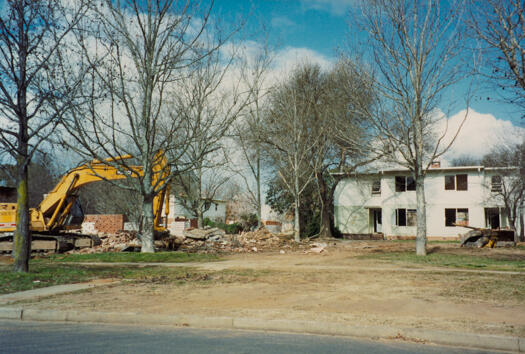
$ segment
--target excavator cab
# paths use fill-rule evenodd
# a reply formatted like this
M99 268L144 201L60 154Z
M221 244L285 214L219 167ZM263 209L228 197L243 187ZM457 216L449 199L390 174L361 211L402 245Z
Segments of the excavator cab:
M85 215L81 204L77 198L76 197L68 215L65 222L65 226L68 227L80 228L80 226L82 223Z

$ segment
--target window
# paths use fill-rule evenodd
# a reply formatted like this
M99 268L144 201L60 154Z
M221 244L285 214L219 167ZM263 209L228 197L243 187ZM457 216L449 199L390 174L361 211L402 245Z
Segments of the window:
M407 183L406 181L407 187L407 191L414 191L416 190L416 186L415 179L413 177L409 176L407 178Z
M404 176L396 176L395 179L395 188L396 192L402 192L406 191L406 177Z
M455 176L451 175L452 176L445 176L445 190L455 190Z
M399 226L416 226L417 224L417 217L416 210L414 209L396 209L396 225Z
M457 189L459 191L467 191L468 189L468 178L467 174L462 174L460 175L456 175Z
M396 225L399 226L406 226L406 209L396 209Z
M494 192L501 192L502 190L502 180L501 176L492 176L491 179L491 191Z
M457 209L445 209L445 226L449 227L458 226L468 226L469 218L469 214L468 209L464 208L461 208Z
M406 215L407 219L407 226L416 226L417 224L417 213L415 209L407 209Z
M395 188L396 192L414 191L416 190L416 186L415 179L411 176L396 176L395 179Z
M446 175L445 178L445 190L450 190L467 191L468 189L468 175L466 174L459 174L457 175Z
M376 180L372 182L371 193L374 194L381 194L381 182L380 180Z

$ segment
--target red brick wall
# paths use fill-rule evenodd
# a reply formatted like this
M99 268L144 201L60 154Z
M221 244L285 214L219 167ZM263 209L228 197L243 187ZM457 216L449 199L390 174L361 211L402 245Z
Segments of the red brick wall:
M125 221L125 216L121 214L89 214L84 216L84 222L95 222L95 228L97 232L101 232L110 234L114 234L118 231L123 230Z

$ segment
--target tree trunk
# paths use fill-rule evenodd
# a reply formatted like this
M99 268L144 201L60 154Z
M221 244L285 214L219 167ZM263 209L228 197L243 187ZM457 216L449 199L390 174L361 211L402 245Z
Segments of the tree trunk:
M202 229L204 227L203 222L203 216L202 207L198 207L200 208L197 211L197 224L199 229Z
M507 213L508 217L509 225L511 230L514 231L514 242L519 242L519 236L517 227L517 209L513 212L510 208L506 208Z
M31 249L31 235L29 227L28 166L28 148L29 142L27 108L27 93L26 70L28 51L28 45L25 26L25 18L24 14L25 6L22 2L18 2L15 6L17 7L18 23L18 36L19 40L18 55L18 71L17 94L18 136L17 147L18 151L17 160L17 198L16 229L14 235L14 246L13 251L15 272L28 272Z
M426 222L426 204L424 186L424 175L420 173L416 173L415 180L416 178L416 188L417 210L417 221L416 244L416 255L421 256L426 256L427 237Z
M260 165L261 163L259 146L257 146L257 167L256 165L257 170L256 174L257 174L256 178L257 188L257 226L259 229L262 225L262 211L261 184L261 180L260 171L261 167Z
M294 213L294 239L296 242L300 242L300 211L299 213L300 207L300 201L299 184L299 180L297 171L295 172L294 183L294 190L295 188L294 195L295 208ZM297 166L297 164L294 165Z
M295 197L294 220L294 238L295 242L300 242L300 224L299 205L300 207L299 201L299 197Z
M321 210L320 231L319 236L329 238L333 237L331 224L333 205L333 196L331 188L329 189L324 178L322 174L315 174L318 181L319 191L320 196L321 200Z
M523 207L524 206L520 207L520 239L521 241L525 241L525 223L523 219Z
M16 229L14 235L14 246L13 250L14 264L14 272L29 272L29 262L31 251L31 235L29 225L29 216L28 193L28 169L24 157L20 157L18 162L17 185L17 200L16 223Z
M153 197L150 195L147 196L143 196L143 230L141 236L141 245L142 243L141 252L144 253L155 253L154 244L154 224L153 201Z

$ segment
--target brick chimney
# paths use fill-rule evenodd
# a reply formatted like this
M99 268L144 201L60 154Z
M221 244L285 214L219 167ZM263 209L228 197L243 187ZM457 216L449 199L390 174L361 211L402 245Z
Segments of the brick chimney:
M431 168L440 168L441 164L440 166L440 161L433 161L431 165Z

